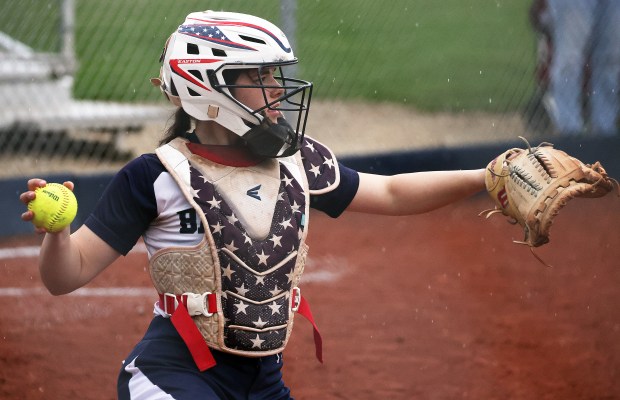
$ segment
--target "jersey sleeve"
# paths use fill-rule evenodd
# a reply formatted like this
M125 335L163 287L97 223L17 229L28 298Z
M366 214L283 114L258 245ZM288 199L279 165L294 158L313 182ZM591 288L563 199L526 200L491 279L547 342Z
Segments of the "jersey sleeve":
M130 162L117 173L107 187L94 209L85 222L86 226L118 252L125 255L130 251L153 220L157 215L157 206L154 192L153 183L164 169L155 155L147 154L139 157Z
M317 194L311 194L310 199L310 207L324 212L331 217L335 218L342 214L349 205L355 196L359 186L359 176L358 172L343 165L338 163L339 182L338 186L328 192Z

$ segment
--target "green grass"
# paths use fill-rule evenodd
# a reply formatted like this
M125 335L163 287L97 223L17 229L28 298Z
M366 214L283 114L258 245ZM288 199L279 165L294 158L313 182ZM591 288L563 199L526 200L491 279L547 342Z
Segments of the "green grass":
M477 110L506 111L520 108L533 87L534 39L527 20L528 2L520 0L393 0L382 2L362 0L298 0L298 25L296 54L300 59L299 76L315 83L316 98L356 99L381 102L395 102L433 111L444 110L459 112ZM79 64L74 90L77 98L130 101L159 101L162 97L147 80L159 74L158 58L166 38L182 21L189 12L207 8L252 13L279 24L279 0L244 1L152 0L76 0L76 48ZM58 1L1 0L12 4L0 18L0 29L39 49L48 51L57 47L50 24L36 22L58 20Z
M61 43L58 33L60 17L60 1L22 0L0 0L0 31L5 33L39 51L46 52L59 52Z
M158 60L166 39L183 21L186 15L193 11L205 9L205 2L211 9L220 10L226 1L208 1L136 0L78 0L77 19L77 51L80 61L80 69L77 75L75 90L75 96L84 98L91 97L108 100L150 101L159 100L163 97L149 82L149 78L158 76L160 67ZM259 11L255 5L255 9L247 8L247 12L255 13ZM274 11L277 11L277 1L271 1Z
M323 1L320 7L303 3L308 10L301 14L301 31L306 32L301 38L299 55L305 76L313 76L319 96L368 99L412 104L424 109L435 110L507 109L520 106L503 94L508 79L523 79L522 90L531 90L531 79L534 60L534 40L527 19L527 3L521 0L505 1L473 0L420 0L416 1L392 0L388 2L368 2L364 10L350 7L351 2Z

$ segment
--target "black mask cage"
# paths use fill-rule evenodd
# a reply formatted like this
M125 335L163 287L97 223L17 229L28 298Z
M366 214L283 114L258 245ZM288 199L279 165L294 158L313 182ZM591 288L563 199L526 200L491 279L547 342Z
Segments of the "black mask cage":
M290 127L286 135L279 133L275 136L283 138L283 149L276 154L269 157L280 157L292 154L300 148L305 131L310 105L313 86L311 82L293 78L286 77L283 70L287 66L298 62L294 60L289 62L266 63L260 64L225 64L216 70L209 71L208 75L212 87L230 99L256 118L254 121L245 121L251 127L266 127L262 117L264 110L279 110L284 116L287 123ZM254 110L250 109L232 96L231 88L261 88L264 101L264 105ZM257 76L259 81L257 85L238 85L234 83L239 74L252 69L257 70ZM275 68L273 77L277 84L270 85L263 81L263 70ZM270 102L268 99L267 90L278 89L284 90L282 96ZM217 78L217 73L221 69L226 81L222 85ZM274 136L270 135L271 148L277 147L273 142ZM279 103L277 108L272 106ZM276 125L282 125L281 121Z

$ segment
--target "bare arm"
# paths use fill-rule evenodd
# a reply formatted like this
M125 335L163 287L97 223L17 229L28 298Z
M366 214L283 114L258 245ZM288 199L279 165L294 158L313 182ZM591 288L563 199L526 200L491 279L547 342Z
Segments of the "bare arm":
M69 227L57 233L46 233L41 248L39 260L39 268L42 281L49 291L55 295L65 294L73 291L83 286L96 276L121 255L96 235L87 226L83 226L71 235ZM35 198L34 189L45 185L45 181L38 179L33 179L28 182L29 191L22 193L20 199L26 204ZM31 221L33 217L32 211L27 211L21 215L24 221ZM73 184L69 182L64 183L68 188L73 189ZM36 229L40 233L46 232L41 229Z
M444 206L472 195L484 189L484 169L474 170L442 171L422 172L385 176L360 173L360 182L358 192L347 209L349 211L388 215L404 215L424 213Z
M74 233L69 236L69 227L58 234L47 233L42 244L39 260L39 267L41 278L44 284L52 294L57 295L69 293L83 286L89 282L121 255L96 235L86 226L82 226Z

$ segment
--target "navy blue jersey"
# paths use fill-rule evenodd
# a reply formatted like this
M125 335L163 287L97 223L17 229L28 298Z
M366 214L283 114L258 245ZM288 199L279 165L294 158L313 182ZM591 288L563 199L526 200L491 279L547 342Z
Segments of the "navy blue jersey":
M86 226L121 254L127 255L142 235L149 255L162 248L173 246L190 246L198 244L205 236L200 226L200 220L195 211L183 195L176 183L155 154L145 154L133 160L119 171L106 189L94 210L85 222ZM340 164L340 185L331 192L311 196L311 207L324 212L331 217L337 217L347 208L357 191L359 183L359 176L357 172Z

